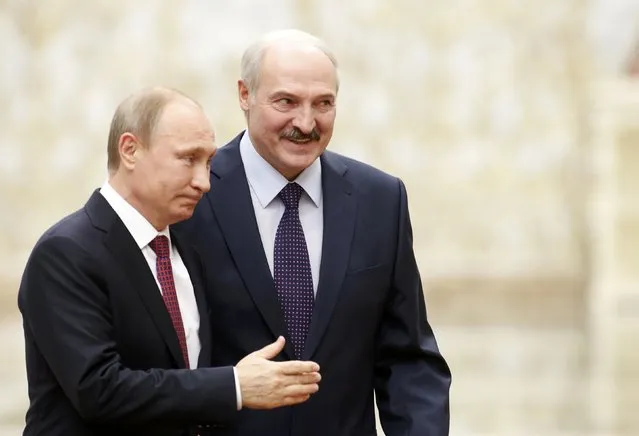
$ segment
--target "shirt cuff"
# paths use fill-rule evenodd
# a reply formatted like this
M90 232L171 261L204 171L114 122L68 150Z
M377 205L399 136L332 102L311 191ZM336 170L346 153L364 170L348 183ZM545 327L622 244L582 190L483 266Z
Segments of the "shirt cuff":
M242 409L242 401L241 390L238 377L237 372L235 367L233 367L233 371L235 383L236 396L237 404L237 409L238 411Z

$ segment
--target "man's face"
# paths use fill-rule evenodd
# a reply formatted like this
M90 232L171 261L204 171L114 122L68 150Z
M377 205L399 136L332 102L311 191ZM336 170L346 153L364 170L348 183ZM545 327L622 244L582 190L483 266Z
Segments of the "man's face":
M332 136L336 112L337 77L335 69L329 58L318 49L294 45L269 47L262 61L261 70L257 88L252 95L242 81L238 83L240 104L247 116L248 132L258 153L287 179L292 180L319 157L326 148Z
M138 148L135 167L132 173L132 192L145 210L147 217L155 225L162 227L190 218L198 201L210 189L209 174L209 163L216 150L214 143L214 133L208 120L200 108L187 102L170 102L165 108L147 146Z

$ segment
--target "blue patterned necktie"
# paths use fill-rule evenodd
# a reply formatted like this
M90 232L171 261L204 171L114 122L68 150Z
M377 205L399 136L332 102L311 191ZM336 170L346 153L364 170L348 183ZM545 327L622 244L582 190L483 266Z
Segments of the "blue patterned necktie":
M282 190L279 195L285 206L285 210L278 227L274 245L274 279L281 308L283 313L290 338L297 358L301 357L309 328L314 304L314 297L312 277L308 252L305 238L299 215L299 202L304 189L296 183L288 183Z

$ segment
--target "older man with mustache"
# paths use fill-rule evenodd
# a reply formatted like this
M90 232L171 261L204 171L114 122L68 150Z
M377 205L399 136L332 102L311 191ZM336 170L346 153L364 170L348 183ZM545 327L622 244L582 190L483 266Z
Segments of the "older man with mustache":
M269 33L247 49L241 63L241 78L238 83L239 100L248 128L220 150L212 160L210 180L211 190L199 204L191 219L177 227L200 249L208 275L206 294L212 309L212 358L215 365L231 365L252 349L265 345L281 334L289 339L280 359L312 359L321 365L323 373L320 391L303 404L270 411L244 410L225 430L224 435L315 436L375 435L374 392L386 436L448 436L450 370L440 353L427 318L419 272L414 257L406 190L401 180L359 162L325 150L331 139L335 119L338 83L336 58L321 40L300 31L290 30Z

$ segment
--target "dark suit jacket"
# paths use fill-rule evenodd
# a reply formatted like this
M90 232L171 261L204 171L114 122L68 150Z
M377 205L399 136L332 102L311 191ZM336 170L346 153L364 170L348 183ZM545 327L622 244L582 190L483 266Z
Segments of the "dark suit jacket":
M172 240L178 248L193 282L200 313L200 336L202 347L199 364L203 369L185 370L177 338L153 275L141 251L122 222L97 190L83 208L67 217L48 230L37 243L28 261L19 290L18 304L23 316L30 404L26 417L25 436L136 435L165 435L208 434L208 428L237 414L233 368L210 368L211 341L208 309L204 298L202 265L190 248L172 233Z
M369 166L330 152L321 156L324 221L321 268L313 316L303 358L318 362L323 376L319 391L307 402L298 406L266 411L242 410L232 426L215 434L286 436L359 436L376 434L374 414L374 390L386 436L446 436L449 430L449 368L440 354L427 319L421 282L412 247L412 233L405 188L401 181ZM261 242L239 149L240 136L218 151L212 161L210 191L199 204L192 218L176 226L176 231L184 233L196 245L205 263L207 274L207 296L212 311L211 324L214 340L212 348L213 365L234 364L244 355L274 340L277 335L287 335L275 288ZM291 359L294 354L288 341L282 359Z

